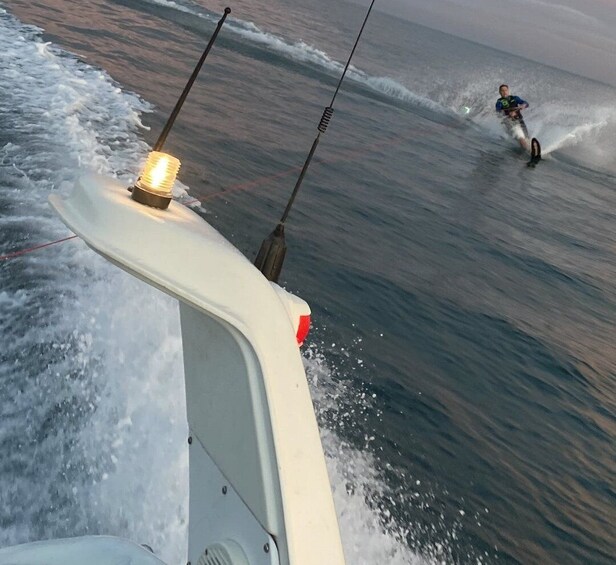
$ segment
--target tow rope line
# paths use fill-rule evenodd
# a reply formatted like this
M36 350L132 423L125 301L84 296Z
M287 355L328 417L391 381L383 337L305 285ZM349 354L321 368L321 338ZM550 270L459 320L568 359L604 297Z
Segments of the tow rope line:
M32 247L13 252L4 255L0 255L0 260L6 260L18 257L35 251L44 248L57 244L70 240L74 239L78 237L77 235L73 235L64 238L34 246Z
M213 198L241 191L249 190L267 182L279 179L301 170L302 166L298 165L277 173L270 175L261 177L257 179L240 183L229 187L218 192L198 198L194 198L183 201L179 201L184 205L191 206L197 203L202 203ZM379 147L385 147L389 145L394 145L413 138L413 136L403 137L402 136L376 143L362 148L339 153L339 155L329 159L316 159L317 164L330 164L340 162L352 161L353 159L364 155Z
M301 170L302 166L295 166L283 171L234 185L220 191L205 196L201 198L193 198L179 202L187 206L191 206L198 203L202 203L213 198L223 196L237 192L256 188L266 183L289 175ZM410 135L406 137L398 136L394 138L366 146L359 149L339 153L339 155L329 159L320 159L316 162L320 164L327 164L345 161L349 161L366 154L377 148L391 145L395 145L407 140L411 139L416 135ZM10 260L54 245L78 238L78 235L72 235L57 240L51 241L13 252L4 255L0 255L0 261Z

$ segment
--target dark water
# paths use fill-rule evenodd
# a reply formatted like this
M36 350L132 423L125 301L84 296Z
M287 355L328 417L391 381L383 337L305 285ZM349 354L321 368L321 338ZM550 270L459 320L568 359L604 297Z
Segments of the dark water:
M290 220L284 282L311 304L316 325L305 358L317 407L348 563L611 563L616 549L616 356L613 345L616 298L616 193L616 92L609 87L375 13L354 61L355 69L340 93L331 127L324 136ZM183 560L186 510L183 392L167 375L182 375L176 305L151 290L135 305L124 298L140 286L73 241L0 263L1 364L0 544L16 543L44 537L109 532L151 543L168 563ZM68 235L44 202L50 190L67 190L82 168L133 178L223 9L224 2L95 1L79 6L64 0L29 2L14 0L0 16L0 255ZM181 180L202 203L207 219L251 258L280 215L364 14L362 9L341 2L242 1L231 4L235 18L226 25L166 147L182 160ZM497 86L505 80L532 105L526 115L531 133L541 138L547 158L533 171L491 115ZM158 353L128 358L137 340Z

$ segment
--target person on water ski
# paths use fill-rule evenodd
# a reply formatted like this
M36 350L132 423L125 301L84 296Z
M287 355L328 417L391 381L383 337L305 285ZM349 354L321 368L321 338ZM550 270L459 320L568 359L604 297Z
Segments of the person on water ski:
M499 115L503 116L503 121L510 134L517 138L520 144L524 149L528 149L528 142L529 136L528 131L520 110L529 107L529 104L518 96L510 95L508 85L502 84L499 88L499 92L501 96L496 103L496 110Z

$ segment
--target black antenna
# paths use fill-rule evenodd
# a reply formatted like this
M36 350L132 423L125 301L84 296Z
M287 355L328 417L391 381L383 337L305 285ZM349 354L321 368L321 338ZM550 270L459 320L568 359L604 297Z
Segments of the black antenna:
M227 7L217 25L215 30L184 88L158 139L153 147L153 151L160 152L189 93L216 39L221 28L231 9ZM128 189L131 193L132 199L142 204L163 210L167 209L171 200L171 195L157 193L156 191L151 191L140 185L141 176L134 185Z
M277 282L279 278L287 248L284 233L284 226L320 140L320 136L325 133L333 114L333 106L338 93L373 7L376 0L372 0L344 69L329 106L325 108L317 129L318 133L313 143L283 214L278 224L274 230L263 242L254 264L264 275L270 281Z
M231 10L229 7L225 7L223 15L219 21L216 28L192 73L170 116L167 121L156 143L153 148L154 151L159 151L161 150L172 127L186 99L188 94L192 87L214 43L223 24Z

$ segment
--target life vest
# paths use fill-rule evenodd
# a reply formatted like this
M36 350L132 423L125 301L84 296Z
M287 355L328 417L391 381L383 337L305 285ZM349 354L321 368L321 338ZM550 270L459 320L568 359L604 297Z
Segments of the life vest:
M498 100L501 104L501 106L507 116L508 116L511 111L518 109L518 104L513 95L509 95L508 97L502 97Z

